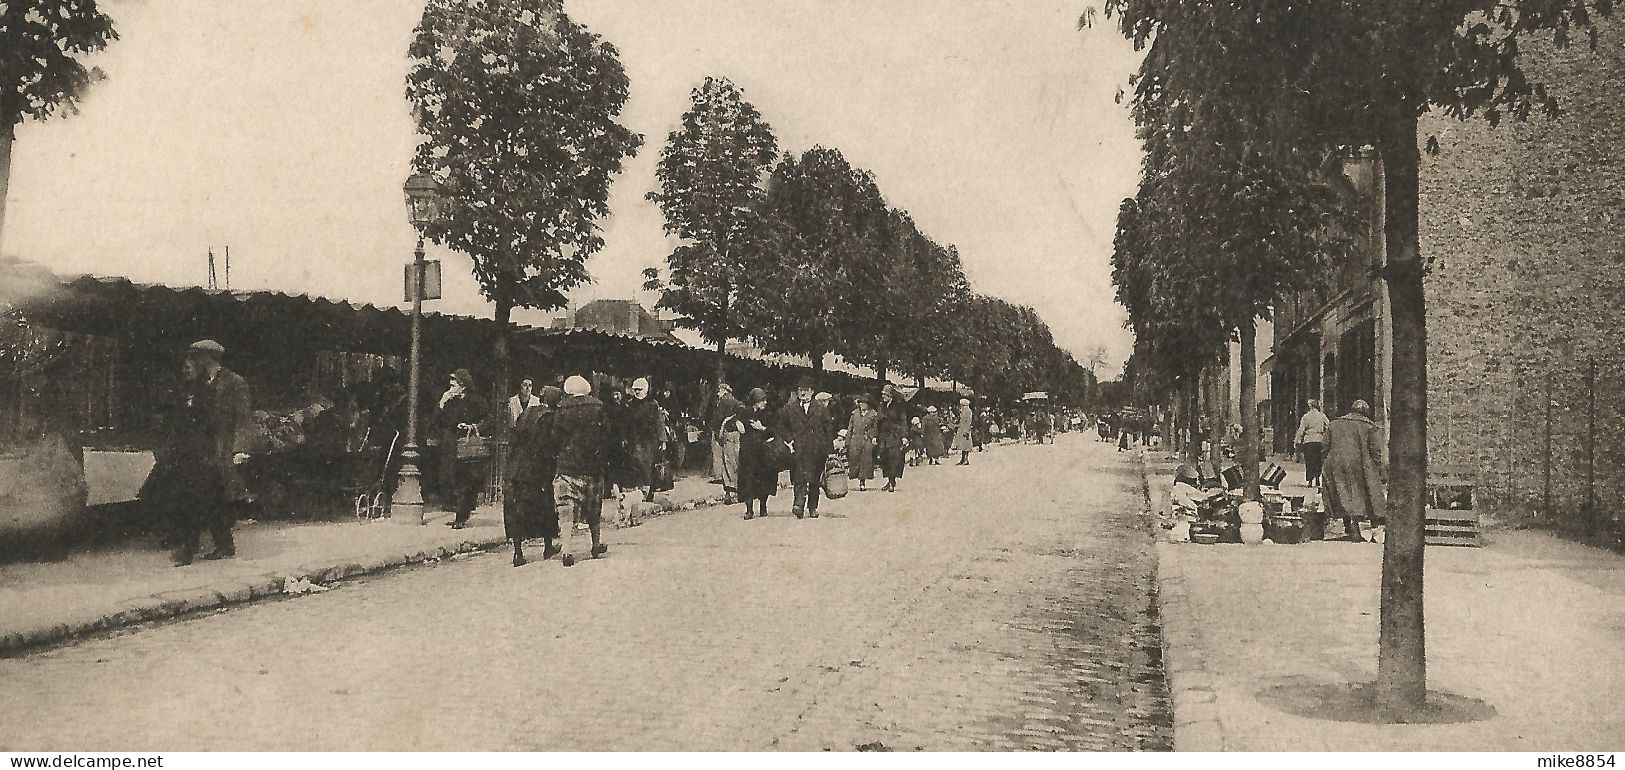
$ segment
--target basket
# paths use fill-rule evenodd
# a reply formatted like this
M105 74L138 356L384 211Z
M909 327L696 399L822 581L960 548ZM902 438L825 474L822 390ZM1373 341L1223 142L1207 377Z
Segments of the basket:
M1268 517L1265 522L1264 531L1265 538L1277 544L1300 544L1305 542L1306 529L1304 519L1298 516L1282 515Z
M477 428L470 426L465 435L457 439L455 450L456 461L467 462L489 459L492 452L491 439L479 435Z

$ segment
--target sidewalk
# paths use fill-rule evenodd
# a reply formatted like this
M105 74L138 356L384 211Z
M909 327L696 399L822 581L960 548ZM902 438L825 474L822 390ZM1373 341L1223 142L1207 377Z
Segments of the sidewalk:
M81 635L309 588L299 581L322 584L396 567L490 549L505 544L500 507L487 506L476 511L468 527L457 531L443 525L452 515L448 512L430 512L425 526L406 526L385 519L364 523L351 519L317 523L243 522L235 530L238 557L229 560L201 561L183 568L172 567L168 555L149 538L72 554L66 561L0 564L0 655ZM719 503L723 489L698 476L681 479L672 491L659 495L655 507L662 513ZM606 526L614 518L615 502L606 500Z
M1502 751L1605 749L1618 747L1625 729L1625 593L1625 558L1537 532L1490 530L1482 548L1429 547L1426 555L1429 688L1483 701L1493 712L1456 724L1389 725L1336 721L1335 686L1375 680L1381 544L1322 542L1293 545L1199 545L1158 542L1159 587L1166 667L1174 706L1175 750ZM1160 454L1146 456L1149 505L1165 514L1173 464ZM1291 468L1288 480L1301 479L1301 468ZM1319 711L1326 719L1298 715Z

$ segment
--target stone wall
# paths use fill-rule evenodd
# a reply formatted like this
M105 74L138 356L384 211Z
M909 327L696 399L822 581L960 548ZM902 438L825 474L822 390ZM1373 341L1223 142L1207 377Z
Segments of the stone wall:
M1605 511L1625 508L1625 389L1620 382L1625 355L1625 143L1625 23L1607 27L1594 54L1583 42L1560 52L1544 41L1526 44L1525 57L1533 79L1545 82L1565 108L1558 120L1534 115L1528 122L1492 128L1482 119L1465 122L1430 116L1422 129L1437 136L1443 151L1425 159L1422 180L1422 250L1433 263L1427 283L1430 332L1430 455L1433 466L1468 465L1478 480L1480 498L1489 504L1534 509L1542 507L1550 469L1552 509L1561 517L1574 517L1592 493ZM1548 445L1547 392L1553 404ZM1590 368L1595 363L1597 379L1591 387Z

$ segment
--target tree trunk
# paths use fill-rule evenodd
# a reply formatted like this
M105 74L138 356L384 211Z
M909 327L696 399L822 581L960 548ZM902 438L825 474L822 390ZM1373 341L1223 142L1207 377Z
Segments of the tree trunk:
M887 383L887 378L888 362L883 361L876 366L876 379L877 383L883 386Z
M717 340L717 386L728 381L728 340Z
M922 376L916 376L916 387L923 390L925 387L925 378Z
M731 285L724 281L722 288L722 295L720 313L718 317L721 321L721 329L717 330L717 354L715 366L715 386L726 382L726 364L727 360L726 345L728 336L727 332L729 315Z
M493 351L493 362L495 371L491 388L493 404L506 405L508 392L511 387L510 378L510 341L511 331L509 327L514 303L507 297L499 296L496 300L495 320L498 325L498 330Z
M15 121L4 115L0 115L0 254L3 254L5 216L9 185L9 178L14 140Z
M1204 369L1204 409L1206 413L1207 435L1209 450L1208 459L1215 474L1222 472L1223 466L1222 440L1225 432L1222 416L1224 406L1218 396L1217 377L1217 366L1211 366Z
M1378 148L1383 166L1382 189L1388 262L1383 276L1388 285L1392 336L1392 391L1390 408L1388 518L1383 557L1378 664L1376 696L1378 706L1392 721L1406 721L1426 707L1426 678L1423 585L1424 549L1424 503L1427 473L1427 346L1424 284L1419 242L1419 171L1418 128L1415 116L1396 120Z
M811 367L816 376L824 374L824 360L825 354L821 352L811 355Z
M1200 463L1200 451L1201 443L1199 438L1200 428L1200 377L1190 378L1188 386L1189 390L1188 399L1189 406L1186 414L1187 432L1185 450L1185 455L1194 462Z
M1259 457L1260 427L1257 413L1256 350L1256 320L1250 319L1240 328L1239 386L1241 441L1237 451L1244 478L1244 500L1255 501L1260 499Z

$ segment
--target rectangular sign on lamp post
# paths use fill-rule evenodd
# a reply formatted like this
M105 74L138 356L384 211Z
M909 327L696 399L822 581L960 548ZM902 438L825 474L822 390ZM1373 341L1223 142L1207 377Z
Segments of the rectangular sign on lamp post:
M426 260L428 261L406 263L404 273L404 301L412 301L420 295L417 289L421 288L421 300L436 300L442 298L442 284L441 263L437 260ZM418 281L413 279L417 266L421 266L421 275Z

